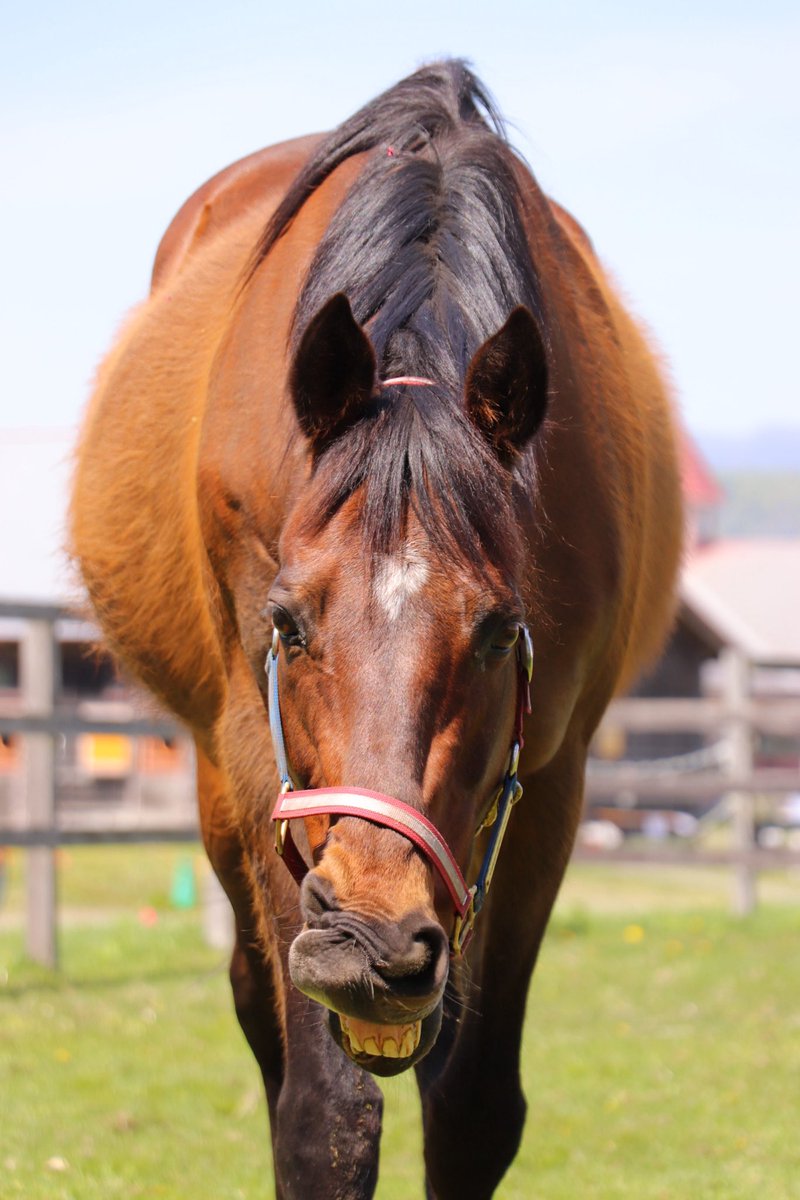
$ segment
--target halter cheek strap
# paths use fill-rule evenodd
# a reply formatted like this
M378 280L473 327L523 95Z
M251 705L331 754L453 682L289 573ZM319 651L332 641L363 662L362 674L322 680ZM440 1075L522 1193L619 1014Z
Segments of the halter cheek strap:
M450 941L452 956L457 957L463 953L472 935L475 918L483 906L492 878L513 805L523 793L517 777L524 716L531 711L530 695L533 661L533 650L528 628L521 625L517 648L517 704L512 744L504 777L486 816L474 836L491 826L492 832L475 884L468 887L456 860L444 838L424 814L394 797L361 788L295 789L286 751L280 709L278 670L279 634L275 631L267 662L269 720L281 788L272 816L275 826L276 849L299 884L309 871L292 838L290 821L299 818L322 815L359 817L399 832L417 846L442 879L454 905L454 926Z

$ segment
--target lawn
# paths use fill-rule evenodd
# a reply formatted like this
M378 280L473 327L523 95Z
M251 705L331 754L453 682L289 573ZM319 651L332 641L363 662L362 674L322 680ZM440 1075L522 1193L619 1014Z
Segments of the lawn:
M524 1059L529 1118L521 1153L498 1193L499 1200L714 1200L789 1200L800 1195L800 1140L797 1135L797 1103L800 1092L800 884L790 874L767 881L763 909L743 922L726 915L727 880L722 873L673 869L667 874L632 868L574 866L547 939L531 993ZM13 856L0 926L0 1196L39 1200L104 1200L115 1197L178 1200L264 1200L272 1195L265 1117L257 1072L233 1018L223 956L203 944L196 910L173 910L168 902L175 873L188 854L201 871L195 848L71 849L61 863L65 907L61 971L55 975L24 962L18 916L21 900L20 855ZM402 1077L387 1086L387 1124L381 1162L380 1200L406 1200L421 1196L417 1105L412 1078Z

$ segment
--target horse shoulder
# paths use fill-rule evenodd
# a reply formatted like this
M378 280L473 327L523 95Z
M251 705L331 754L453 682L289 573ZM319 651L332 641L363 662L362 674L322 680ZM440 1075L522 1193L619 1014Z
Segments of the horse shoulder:
M286 141L251 154L235 162L216 174L193 193L182 206L163 235L156 254L151 282L154 289L168 282L176 272L180 271L189 256L193 255L250 208L257 207L263 224L282 198L289 184L319 142L321 135L315 134Z
M244 214L184 261L183 267L133 312L100 369L77 447L69 525L69 548L82 573L96 616L108 643L126 667L208 743L224 696L224 670L216 618L218 601L203 542L197 507L197 464L211 365L228 325L238 283L263 219Z
M676 609L676 580L683 550L684 520L679 457L678 420L666 362L646 324L632 312L611 275L597 257L589 239L580 240L580 248L609 314L618 346L617 363L621 386L605 398L608 414L619 441L622 486L617 488L626 553L627 577L620 627L624 653L615 690L622 693L656 660L671 629Z
M682 552L683 522L675 413L664 363L643 323L633 316L581 225L555 201L546 201L560 247L558 267L568 266L571 318L580 324L583 334L576 364L584 418L590 425L589 439L599 467L597 485L603 488L611 508L618 561L614 627L616 691L625 689L657 656L671 627L675 605L674 580Z
M276 271L259 271L256 284L242 292L241 281L266 221L310 143L304 140L245 168L254 173L245 189L238 188L236 168L229 178L231 193L221 201L217 218L202 225L202 208L227 189L224 180L177 218L156 273L159 278L148 299L133 313L100 370L78 446L70 522L70 547L109 645L130 670L209 746L226 696L227 625L205 534L206 488L215 454L225 456L230 432L219 418L233 403L235 428L242 429L243 407L252 404L254 420L265 421L270 408L263 395L273 364L254 353L264 339L271 346L291 315L281 248L275 253ZM353 172L341 170L307 204L298 228L308 233L309 219L324 225L332 202ZM254 323L264 336L253 338Z

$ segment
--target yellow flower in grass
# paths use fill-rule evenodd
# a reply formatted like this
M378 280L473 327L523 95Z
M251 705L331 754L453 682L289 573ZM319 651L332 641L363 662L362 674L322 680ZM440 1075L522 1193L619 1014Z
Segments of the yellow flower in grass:
M626 944L633 945L641 943L645 937L645 931L642 926L635 924L629 924L623 931L623 940Z

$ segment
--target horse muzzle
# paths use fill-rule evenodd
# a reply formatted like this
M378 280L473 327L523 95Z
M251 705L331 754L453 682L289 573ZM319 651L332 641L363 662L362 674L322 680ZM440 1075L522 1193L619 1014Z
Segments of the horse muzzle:
M307 923L290 948L289 967L293 985L329 1010L329 1029L335 1041L354 1062L373 1073L384 1076L398 1074L420 1060L434 1044L441 1024L443 994L449 967L448 936L437 922L416 911L397 921L386 922L336 908L329 882L312 871L301 888L301 907Z

